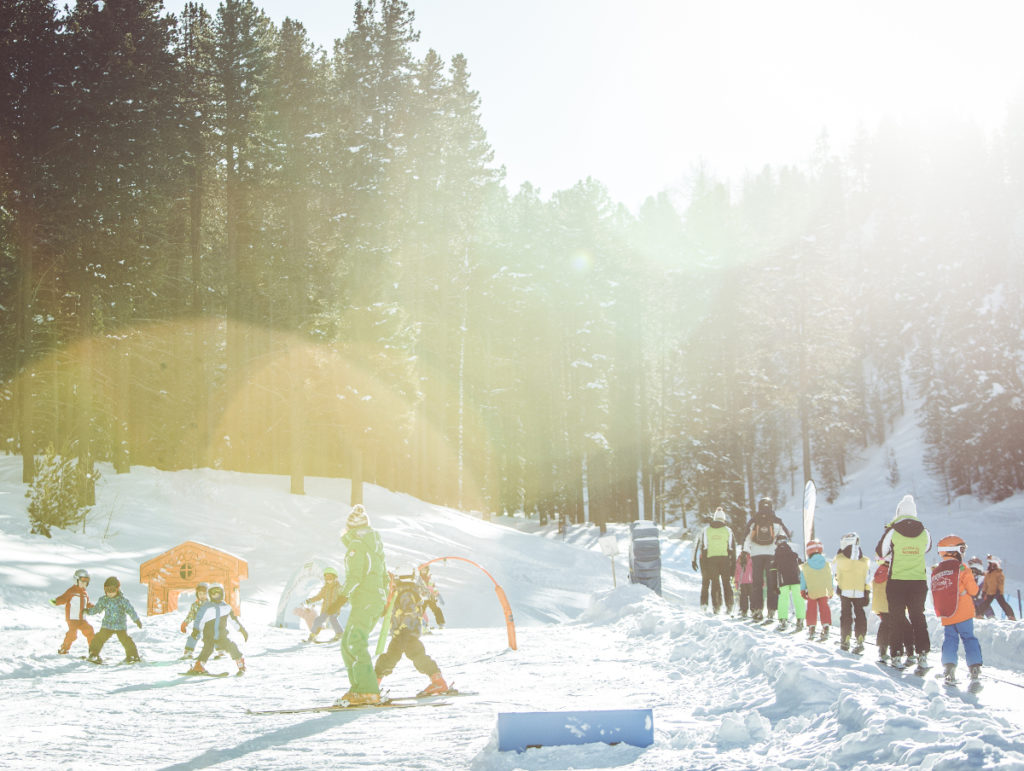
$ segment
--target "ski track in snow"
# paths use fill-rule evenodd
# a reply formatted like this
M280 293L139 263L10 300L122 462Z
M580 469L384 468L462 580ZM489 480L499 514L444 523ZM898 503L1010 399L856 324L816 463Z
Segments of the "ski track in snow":
M509 650L492 586L475 569L453 562L433 569L451 626L422 639L448 681L473 694L434 708L254 716L245 711L329 704L348 688L337 645L303 645L304 631L271 627L278 595L291 571L312 553L337 554L338 509L348 490L330 480L310 480L311 495L296 502L280 479L215 472L164 473L142 468L123 478L108 474L100 502L116 500L115 537L59 532L52 542L26 535L23 489L13 482L16 459L0 458L0 611L1 768L278 769L527 769L850 768L1024 768L1024 691L1021 658L1024 636L1018 624L982 621L977 625L987 664L981 694L946 689L937 678L941 631L931 618L933 671L924 677L878 667L870 645L862 658L839 654L833 640L821 643L697 611L698 576L690 570L688 543L663 538L665 598L627 583L624 557L615 562L619 586L612 589L609 559L597 549L595 532L587 541L563 543L550 533L530 534L433 507L377 488L367 491L368 506L394 567L446 553L471 555L493 572L508 594L517 620L518 651ZM115 636L104 647L104 666L85 663L82 637L67 658L55 653L65 628L62 609L50 608L45 599L64 590L73 569L83 563L93 571L93 600L105 574L119 574L136 609L145 610L145 590L136 583L138 564L192 535L249 559L251 580L243 583L243 616L251 639L241 645L249 668L245 677L183 678L189 662L176 661L186 637L177 630L188 603L168 615L144 618L144 630L131 629L145 663L139 666L117 665L124 654ZM617 709L653 708L655 744L646 748L593 744L498 752L495 721L499 712ZM427 683L405 659L383 685L394 696L412 695ZM208 506L230 506L234 514L209 524ZM209 670L235 672L230 658L209 661ZM281 521L291 521L282 539Z

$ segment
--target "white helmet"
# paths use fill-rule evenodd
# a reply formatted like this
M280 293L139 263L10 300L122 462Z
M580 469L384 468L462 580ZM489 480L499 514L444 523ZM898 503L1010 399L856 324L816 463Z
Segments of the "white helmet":
M855 533L851 532L842 536L840 540L840 549L844 549L850 546L859 546L859 536Z
M988 555L988 561L989 565L995 565L996 568L1001 569L1001 560L999 557L992 555Z
M77 569L74 574L74 578L75 582L76 582L82 579L90 580L90 575L87 570L83 569Z
M726 514L722 508L718 507L712 516L712 520L716 522L726 522L727 518Z

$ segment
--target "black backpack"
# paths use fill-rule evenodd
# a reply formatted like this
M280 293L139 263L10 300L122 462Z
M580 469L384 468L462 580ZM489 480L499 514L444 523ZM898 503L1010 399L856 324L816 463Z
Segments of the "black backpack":
M396 585L392 616L391 632L394 634L407 629L415 634L420 632L424 607L424 598L419 588L415 583L410 581L400 580Z
M756 515L753 521L751 533L751 540L756 544L765 546L774 544L774 535L773 518L770 516Z

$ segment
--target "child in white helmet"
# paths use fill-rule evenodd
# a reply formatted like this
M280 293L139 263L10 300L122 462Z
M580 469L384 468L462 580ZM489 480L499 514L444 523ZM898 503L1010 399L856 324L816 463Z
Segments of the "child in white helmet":
M69 653L72 644L80 631L89 645L94 637L94 630L90 623L85 619L86 611L93 606L88 597L87 588L90 582L89 573L82 568L74 572L74 584L58 597L49 601L54 606L65 605L65 613L68 630L58 652L63 655Z
M864 555L860 547L859 536L855 533L848 533L841 538L840 547L835 558L837 587L841 603L841 636L840 649L851 650L851 633L856 635L852 653L863 653L867 624L865 610L870 598L870 586L868 582L869 559Z

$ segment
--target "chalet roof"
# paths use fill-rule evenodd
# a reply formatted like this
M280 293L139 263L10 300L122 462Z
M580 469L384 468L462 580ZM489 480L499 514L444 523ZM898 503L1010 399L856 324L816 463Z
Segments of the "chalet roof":
M240 578L248 578L248 567L246 561L235 555L197 541L187 541L143 563L140 567L140 582L145 583L149 580L165 577L172 571L176 571L181 564L190 561L221 568Z

